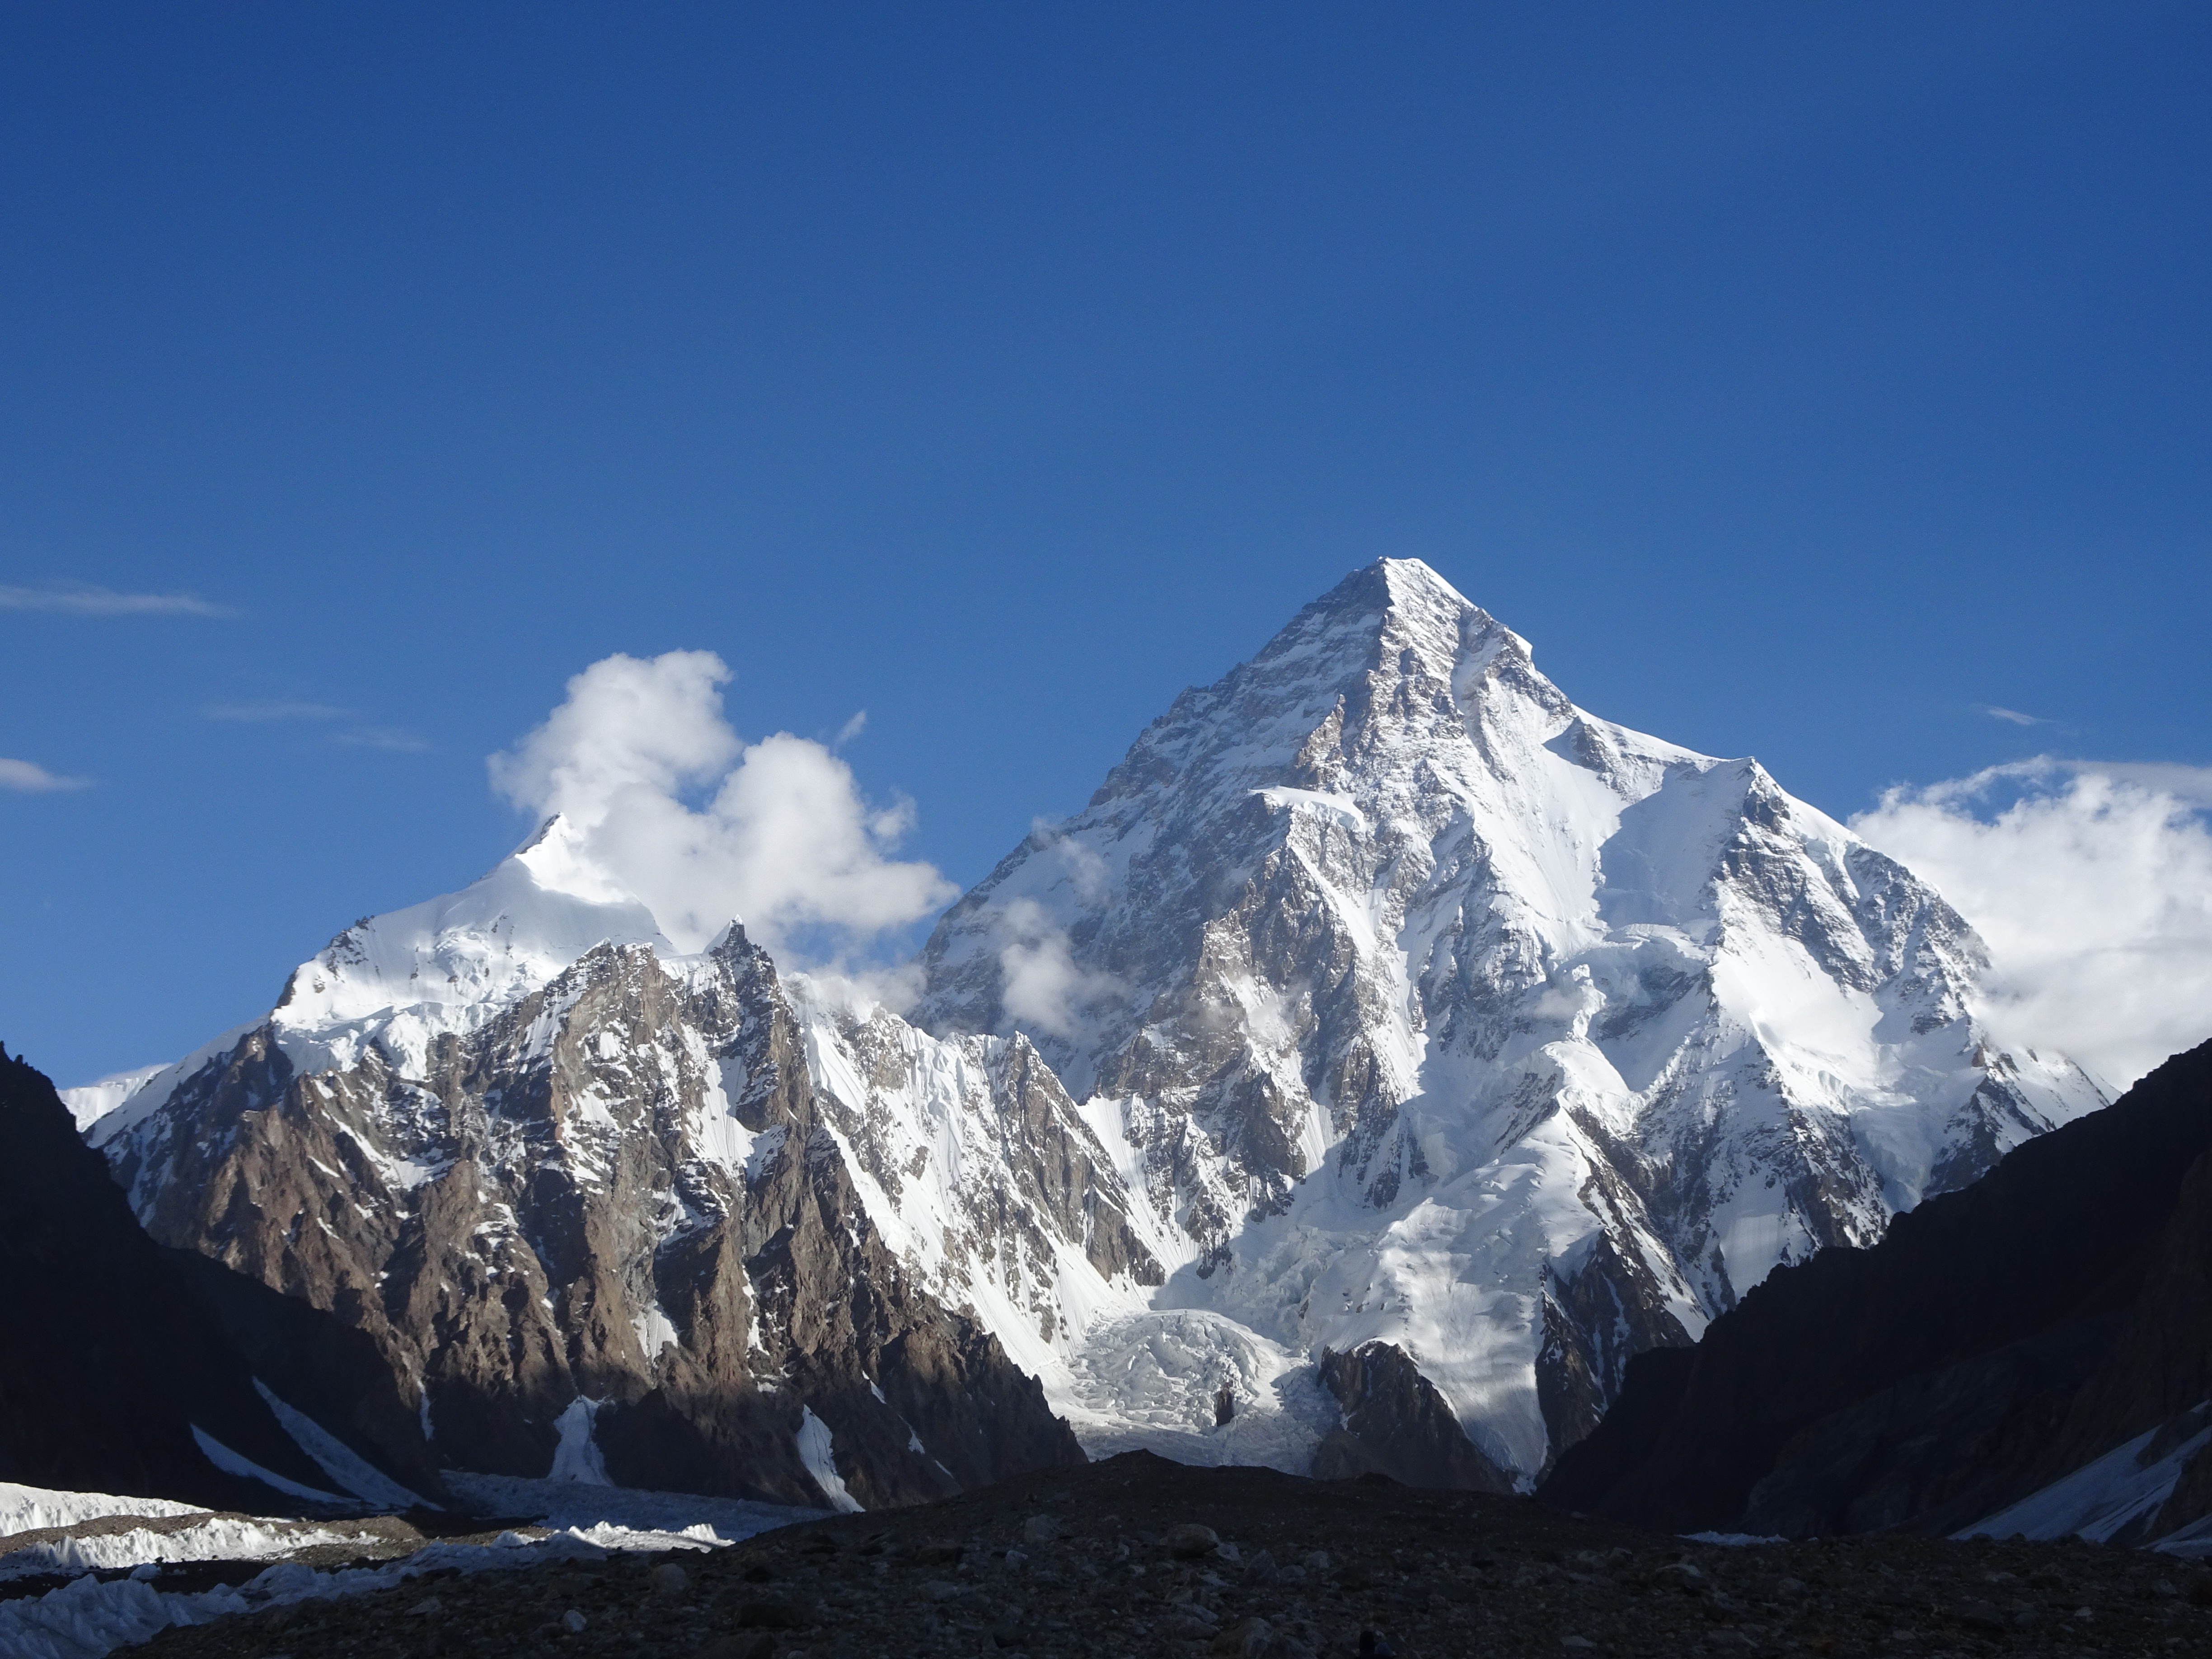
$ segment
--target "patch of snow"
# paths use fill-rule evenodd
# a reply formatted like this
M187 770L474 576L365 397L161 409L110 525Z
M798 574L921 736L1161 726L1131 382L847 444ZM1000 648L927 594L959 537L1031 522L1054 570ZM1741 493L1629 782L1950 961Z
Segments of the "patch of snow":
M125 1103L146 1084L169 1069L173 1062L164 1062L109 1074L89 1084L57 1091L70 1111L79 1134L84 1134L95 1122Z
M287 1432L341 1489L370 1504L388 1508L437 1507L378 1470L309 1417L286 1403L257 1377L254 1385Z
M563 1410L555 1424L559 1437L547 1480L602 1486L612 1486L602 1455L593 1438L593 1419L600 1402L580 1395Z
M831 1431L808 1407L802 1407L802 1424L794 1438L801 1461L833 1508L842 1512L860 1512L864 1506L850 1495L835 1467Z
M665 1348L679 1345L679 1335L672 1322L657 1299L647 1299L642 1302L633 1317L632 1327L641 1349L648 1363L655 1361Z
M56 1573L73 1574L133 1566L143 1563L264 1559L319 1545L361 1543L368 1534L340 1528L307 1526L283 1520L211 1515L204 1521L172 1530L138 1528L43 1541L22 1547L0 1557L0 1580Z
M0 1481L0 1538L20 1532L71 1526L82 1522L115 1516L174 1517L208 1512L200 1506L156 1498L49 1489Z
M820 1517L826 1511L732 1498L450 1471L444 1477L448 1486L477 1511L507 1516L532 1516L550 1528L586 1528L610 1525L634 1529L678 1533L702 1526L732 1541L778 1527Z
M224 1585L196 1594L166 1594L136 1577L106 1581L88 1575L44 1595L0 1601L0 1652L11 1659L96 1659L120 1647L146 1641L165 1628L206 1624L222 1617L312 1601L390 1589L432 1572L517 1570L560 1559L600 1560L616 1551L647 1552L713 1548L817 1512L753 1504L742 1520L725 1511L712 1522L692 1522L674 1531L601 1520L570 1526L537 1539L510 1532L492 1546L435 1543L398 1562L325 1573L295 1560L272 1565L237 1587ZM722 1500L684 1498L677 1494L635 1494L677 1504L714 1506Z
M221 1471L235 1476L257 1480L285 1495L315 1503L344 1504L347 1498L299 1483L266 1469L226 1446L195 1425L191 1431L203 1454Z
M1318 1382L1314 1364L1218 1312L1193 1309L1137 1313L1095 1327L1073 1358L1067 1390L1054 1401L1094 1460L1141 1448L1187 1464L1257 1464L1304 1475L1322 1438L1341 1420L1340 1408ZM1227 1424L1216 1425L1216 1397L1224 1384L1230 1389L1235 1413Z
M2170 1497L2188 1460L2212 1441L2212 1430L2202 1431L2147 1464L2140 1460L2159 1431L2153 1430L2136 1437L2006 1509L1954 1534L1958 1539L1984 1537L2002 1540L2021 1535L2039 1541L2075 1535L2094 1542L2105 1542L2137 1522L2148 1520Z

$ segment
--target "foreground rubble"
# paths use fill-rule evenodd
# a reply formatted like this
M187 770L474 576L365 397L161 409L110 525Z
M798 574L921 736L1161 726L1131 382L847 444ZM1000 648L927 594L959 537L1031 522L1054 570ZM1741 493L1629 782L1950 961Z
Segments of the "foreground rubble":
M417 1579L397 1589L167 1632L138 1650L152 1659L345 1659L620 1654L681 1659L885 1659L889 1656L1237 1655L1256 1659L1358 1655L1364 1632L1405 1659L1497 1654L1809 1654L1832 1659L1935 1655L2102 1656L2212 1653L2212 1577L2186 1562L2081 1543L1954 1542L1899 1535L1752 1546L1703 1543L1578 1520L1522 1499L1411 1490L1379 1479L1322 1484L1255 1468L1187 1468L1137 1452L1079 1470L1043 1474L923 1507L844 1516L768 1533L713 1554L625 1555L511 1573Z

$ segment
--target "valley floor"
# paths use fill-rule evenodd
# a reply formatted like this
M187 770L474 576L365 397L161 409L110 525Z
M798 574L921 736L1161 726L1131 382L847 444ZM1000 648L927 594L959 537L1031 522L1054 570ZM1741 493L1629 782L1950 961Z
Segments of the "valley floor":
M1893 1534L1790 1544L1709 1544L1579 1521L1521 1499L1410 1490L1378 1479L1324 1484L1253 1468L1193 1468L1135 1452L1078 1469L1030 1477L930 1506L838 1516L775 1529L712 1553L623 1553L499 1573L426 1575L394 1588L168 1630L131 1652L155 1659L413 1659L617 1654L656 1659L881 1659L893 1655L1244 1656L1255 1659L1358 1655L1364 1630L1379 1632L1402 1659L1456 1656L1807 1654L1838 1658L2212 1654L2212 1574L2174 1558L2079 1542L1955 1542Z

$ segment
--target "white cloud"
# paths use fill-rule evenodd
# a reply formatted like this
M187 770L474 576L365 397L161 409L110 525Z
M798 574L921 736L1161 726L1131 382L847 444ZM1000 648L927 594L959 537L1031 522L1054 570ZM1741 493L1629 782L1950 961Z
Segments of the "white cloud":
M2126 1086L2170 1054L2212 1036L2212 834L2203 812L2212 803L2212 768L2064 762L2044 757L1923 788L1893 790L1852 825L1863 836L1931 881L1983 934L1996 963L1986 1017L2006 1042L2065 1051L2112 1086Z
M2053 724L2045 719L1999 706L1987 705L1977 705L1980 712L2003 721L2025 727Z
M1018 1028L1042 1030L1060 1038L1075 1038L1085 1024L1084 1011L1119 994L1121 986L1112 976L1082 969L1073 962L1069 936L1036 900L1018 896L996 911L993 921L1001 969L1001 1004Z
M237 614L229 607L218 605L187 592L153 593L122 592L92 585L70 584L45 586L0 586L0 609L53 611L83 616L155 615L185 615L222 618Z
M33 763L19 759L0 757L0 788L21 793L51 793L76 789L89 786L89 779L58 775Z
M746 745L724 719L719 688L731 671L710 652L673 652L648 660L616 654L570 679L566 701L533 732L489 763L494 787L514 803L539 813L559 813L582 834L585 848L610 890L635 896L680 949L700 949L734 918L786 960L864 949L877 935L915 921L946 903L957 892L932 866L888 857L914 818L909 802L878 809L865 801L849 767L826 745L782 732Z
M1075 963L1068 931L1042 902L1027 896L1016 896L994 909L991 927L1001 970L1000 1004L1017 1026L1073 1041L1084 1033L1092 1017L1090 1012L1123 995L1125 987L1112 975L1084 969ZM1048 884L1066 887L1079 904L1091 904L1105 890L1110 873L1103 858L1086 843L1062 835L1055 823L1040 817L1032 821L1030 845L1042 855L1040 865L1057 865L1060 873Z

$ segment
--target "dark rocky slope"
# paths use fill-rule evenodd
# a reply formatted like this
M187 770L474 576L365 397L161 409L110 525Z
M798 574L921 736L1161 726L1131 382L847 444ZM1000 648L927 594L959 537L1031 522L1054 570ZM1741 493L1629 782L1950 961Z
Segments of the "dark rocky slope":
M2139 1656L2203 1653L2212 1641L2212 1578L2184 1564L2077 1544L1957 1543L1896 1535L1729 1550L1569 1517L1518 1498L1412 1490L1380 1479L1325 1485L1257 1468L1192 1468L1134 1452L1079 1469L1038 1474L936 1504L784 1528L711 1555L633 1556L411 1583L359 1598L301 1605L161 1633L142 1650L148 1659L234 1659L234 1656L535 1659L548 1655L690 1659L1026 1654L1032 1659L1355 1659L1364 1632L1378 1632L1403 1659L1545 1656L1808 1655L1838 1659L1906 1653Z
M1695 1348L1649 1352L1632 1362L1620 1400L1591 1437L1564 1456L1540 1494L1551 1503L1644 1525L1801 1535L1906 1527L1933 1532L1967 1525L2200 1402L2212 1391L2212 1042L2169 1060L2111 1107L2017 1148L1978 1182L1902 1214L1873 1249L1832 1249L1776 1273L1711 1326ZM2191 1470L2152 1535L2212 1505L2212 1481Z
M1403 1349L1394 1344L1371 1340L1344 1353L1324 1350L1319 1366L1319 1380L1341 1407L1342 1424L1322 1438L1310 1471L1316 1480L1344 1480L1376 1473L1411 1486L1510 1493L1514 1481L1473 1443L1448 1404Z
M226 1474L211 1463L191 1433L195 1426L253 1463L301 1485L326 1491L331 1481L285 1433L253 1385L253 1371L196 1286L143 1231L100 1157L80 1141L70 1115L46 1076L0 1048L0 1479L39 1486L165 1498L220 1508L263 1510L294 1504L267 1485Z
M159 1109L106 1143L111 1165L154 1235L337 1320L361 1355L350 1410L364 1432L417 1424L446 1466L543 1476L563 1444L622 1484L823 1505L839 1495L818 1477L830 1464L853 1500L867 1506L915 1501L1083 1456L1072 1433L986 1330L933 1299L883 1244L810 1082L800 1032L769 957L733 927L697 969L671 969L647 945L605 944L471 1031L440 1036L418 1059L366 1042L343 1063L312 1073L295 1067L273 1018L183 1081ZM304 973L338 970L362 955L362 923Z

